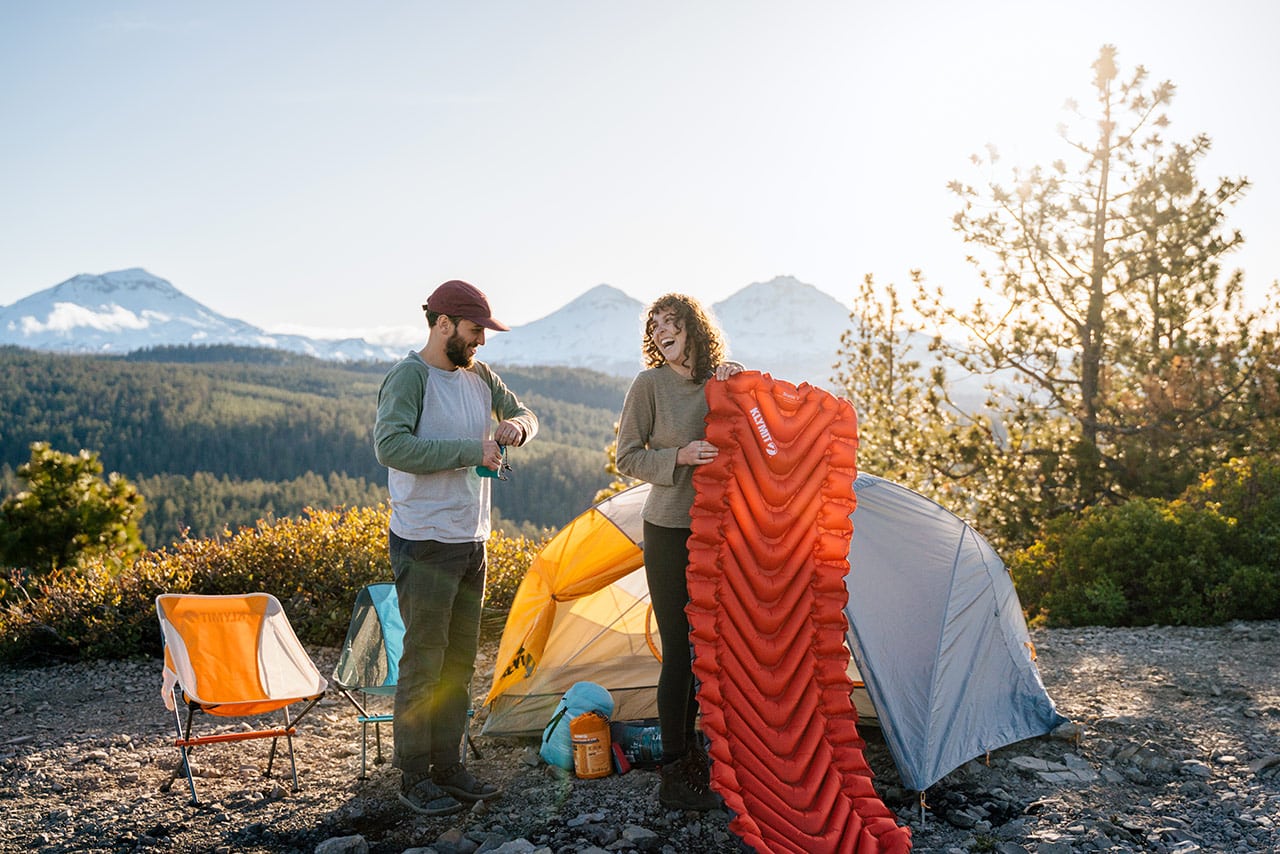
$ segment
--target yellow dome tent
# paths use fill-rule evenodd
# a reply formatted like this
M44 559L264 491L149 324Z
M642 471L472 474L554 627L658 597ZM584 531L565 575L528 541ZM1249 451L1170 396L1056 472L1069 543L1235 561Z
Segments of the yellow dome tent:
M497 735L542 732L563 692L576 681L591 681L607 686L615 699L615 719L634 720L656 716L655 692L659 666L656 627L649 614L649 598L643 570L641 509L648 492L646 483L610 497L574 519L548 542L534 560L514 598L500 644L493 685L484 703L491 708L482 733ZM555 662L554 667L540 667L545 662Z

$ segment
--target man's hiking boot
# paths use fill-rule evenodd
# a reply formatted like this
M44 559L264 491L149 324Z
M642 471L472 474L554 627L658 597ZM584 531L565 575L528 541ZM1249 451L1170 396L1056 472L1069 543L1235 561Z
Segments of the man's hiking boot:
M460 812L465 808L464 804L434 783L428 774L414 777L403 775L399 800L417 813L428 816L440 816Z
M440 789L461 801L474 802L495 797L501 793L502 789L496 785L479 781L461 762L446 766L434 766L430 777Z
M660 770L659 800L662 805L670 809L706 811L721 807L721 800L708 786L697 779L698 769L695 762L694 767L690 768L689 755L663 765Z

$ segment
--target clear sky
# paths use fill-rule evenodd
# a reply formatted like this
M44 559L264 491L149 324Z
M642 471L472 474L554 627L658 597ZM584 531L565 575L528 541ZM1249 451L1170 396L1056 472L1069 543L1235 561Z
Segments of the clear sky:
M1230 218L1249 242L1234 258L1256 296L1280 275L1280 49L1280 3L1273 0L1160 0L807 2L803 0L583 0L302 2L142 0L0 0L0 306L81 274L142 266L215 310L271 330L379 338L379 328L421 326L420 303L440 280L464 277L488 292L498 317L516 325L538 319L594 285L608 283L643 301L676 289L714 303L753 282L790 274L848 303L865 273L903 287L915 267L957 303L972 299L975 279L950 221L957 204L946 183L980 178L967 157L993 142L1010 165L1046 164L1068 153L1056 130L1067 98L1089 101L1092 62L1104 42L1118 46L1122 76L1138 64L1177 85L1169 137L1181 141L1205 131L1215 142L1201 179L1245 175L1255 184Z

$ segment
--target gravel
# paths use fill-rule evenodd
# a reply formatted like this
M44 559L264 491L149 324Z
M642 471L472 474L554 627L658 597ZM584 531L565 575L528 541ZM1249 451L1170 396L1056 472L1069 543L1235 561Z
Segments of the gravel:
M535 741L475 737L479 753L467 762L476 775L504 785L502 797L455 816L422 819L397 802L398 774L386 764L370 764L369 779L360 780L360 730L350 703L334 692L303 720L296 741L300 789L292 792L286 756L277 756L274 776L263 777L269 741L252 741L202 748L193 755L201 804L191 806L184 776L164 792L180 756L172 744L174 720L161 701L159 660L130 660L0 670L0 811L0 851L78 852L430 852L727 852L743 850L722 810L700 815L666 811L656 801L657 775L646 770L579 781L538 761ZM921 796L903 789L876 728L862 727L878 792L912 831L915 851L1063 854L1080 851L1280 851L1280 621L1202 628L1038 630L1032 633L1047 690L1071 723L1055 734L1014 744L960 766ZM477 692L487 689L497 638L488 637L483 646ZM337 650L311 651L322 671L331 673Z

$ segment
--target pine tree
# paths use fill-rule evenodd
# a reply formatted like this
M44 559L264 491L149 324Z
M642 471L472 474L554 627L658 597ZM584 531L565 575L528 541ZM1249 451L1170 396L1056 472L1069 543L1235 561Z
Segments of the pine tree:
M1243 273L1222 274L1222 259L1243 242L1243 235L1225 227L1226 214L1249 186L1245 178L1222 178L1206 189L1195 169L1210 148L1210 138L1199 134L1188 144L1168 142L1166 110L1176 89L1169 81L1150 86L1142 66L1121 81L1114 47L1104 46L1093 66L1096 113L1080 117L1085 138L1061 128L1074 159L1013 172L1010 187L991 176L981 189L956 181L951 186L964 203L953 222L966 242L988 251L993 268L971 256L985 286L985 297L968 310L946 306L939 293L919 289L916 306L931 326L960 332L939 342L940 350L962 370L1006 378L987 405L1001 420L995 446L975 444L967 452L984 457L997 484L1007 500L1032 500L1040 506L1028 519L1137 495L1172 498L1215 460L1255 445L1257 412L1250 412L1274 331L1261 328L1266 314L1242 306ZM999 159L994 147L974 162L995 172Z

